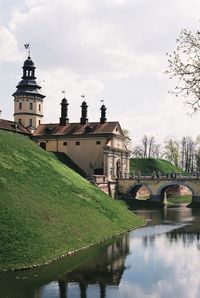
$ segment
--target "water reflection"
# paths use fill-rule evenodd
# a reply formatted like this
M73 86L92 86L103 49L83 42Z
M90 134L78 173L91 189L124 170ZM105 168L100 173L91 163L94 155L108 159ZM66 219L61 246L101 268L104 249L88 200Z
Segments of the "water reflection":
M91 298L102 297L117 298L125 297L129 298L156 297L172 297L194 298L199 297L200 283L200 215L199 210L193 210L183 207L167 208L160 210L137 210L138 215L142 216L148 219L148 225L124 235L114 242L109 244L104 244L83 252L76 256L64 259L48 266L44 266L38 269L31 271L0 275L0 285L1 293L0 297L7 298L64 298L83 297Z
M96 285L95 290L96 295L99 291L99 297L104 298L106 293L106 289L107 285L119 286L125 267L125 259L129 252L129 235L125 234L114 243L108 246L104 252L76 269L60 277L58 281L56 289L57 293L59 292L59 296L51 296L56 297L64 298L68 297L68 293L73 290L75 297L87 297L87 290L89 286L94 284ZM42 293L40 290L35 292L35 297L40 298L49 297L49 291L48 286ZM56 288L54 283L50 286Z

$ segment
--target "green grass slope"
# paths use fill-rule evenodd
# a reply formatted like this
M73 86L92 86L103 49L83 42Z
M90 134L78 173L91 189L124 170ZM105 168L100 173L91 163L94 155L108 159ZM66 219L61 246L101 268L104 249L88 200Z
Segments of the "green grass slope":
M121 204L113 200L84 179L76 173L59 162L53 154L44 151L27 138L20 135L2 131L0 129L0 270L19 268L26 266L43 263L53 259L67 252L75 250L135 227L143 223L143 220L139 218L128 210Z
M178 168L169 162L165 160L161 159L151 158L132 158L130 161L130 171L133 172L140 171L145 173L146 172L150 172L152 173L154 171L158 172L159 171L163 173L179 173L183 171L179 168Z

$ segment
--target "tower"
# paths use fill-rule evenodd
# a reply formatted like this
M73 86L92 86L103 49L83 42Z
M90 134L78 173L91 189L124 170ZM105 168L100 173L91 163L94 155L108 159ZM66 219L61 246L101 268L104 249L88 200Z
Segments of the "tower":
M30 50L28 57L25 61L23 67L23 75L21 80L16 87L18 89L13 93L14 99L14 121L20 123L31 130L35 130L37 126L41 123L43 116L43 98L46 97L42 94L40 92L41 87L37 84L35 74L35 66L30 56Z

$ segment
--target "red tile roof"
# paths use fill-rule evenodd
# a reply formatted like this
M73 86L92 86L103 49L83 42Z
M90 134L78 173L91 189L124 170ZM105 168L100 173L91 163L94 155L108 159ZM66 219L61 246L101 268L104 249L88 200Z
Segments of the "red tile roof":
M59 124L42 124L38 126L36 130L33 134L33 136L52 135L83 135L90 134L88 135L101 134L109 134L114 133L115 128L118 127L121 129L119 123L117 122L108 122L104 124L102 124L98 122L94 122L84 125L79 124L81 123L69 123L64 126L63 126Z
M3 119L0 119L0 129L6 130L19 133L26 134L30 135L31 134L30 131L27 130L22 124L16 123L16 122Z

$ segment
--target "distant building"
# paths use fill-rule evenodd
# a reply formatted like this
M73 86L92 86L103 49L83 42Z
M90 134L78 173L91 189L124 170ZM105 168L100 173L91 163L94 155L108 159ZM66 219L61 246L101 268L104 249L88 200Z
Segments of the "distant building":
M101 107L101 113L99 122L89 122L87 115L88 104L83 100L81 107L81 117L79 123L70 123L68 116L68 107L69 103L65 97L61 100L61 116L58 123L52 124L42 124L43 112L43 100L45 96L40 91L41 87L37 84L35 74L35 66L29 54L23 66L23 73L22 80L18 83L16 92L14 92L14 123L6 120L0 121L0 128L15 131L24 132L26 134L30 134L32 139L41 147L46 150L56 152L61 152L65 154L89 176L98 175L105 175L109 181L129 172L129 158L130 152L127 148L126 144L127 138L124 134L119 122L108 122L106 118L106 108L104 104Z

